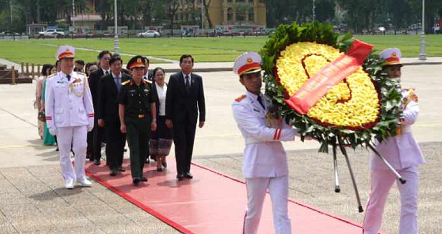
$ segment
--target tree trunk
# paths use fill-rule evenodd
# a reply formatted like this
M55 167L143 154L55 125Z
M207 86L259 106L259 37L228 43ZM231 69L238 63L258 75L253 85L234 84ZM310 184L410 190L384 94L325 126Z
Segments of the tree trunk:
M36 9L37 13L36 11L37 15L36 13L36 19L37 23L40 23L41 22L40 11L40 0L37 0L36 3L36 7L37 5Z
M210 0L207 2L204 0L203 0L205 15L205 19L207 20L209 27L209 28L213 28L213 24L210 18L209 12L209 8L211 3L211 0Z
M174 15L172 15L171 19L171 23L170 27L171 29L171 35L173 38L174 32L173 33L174 20Z

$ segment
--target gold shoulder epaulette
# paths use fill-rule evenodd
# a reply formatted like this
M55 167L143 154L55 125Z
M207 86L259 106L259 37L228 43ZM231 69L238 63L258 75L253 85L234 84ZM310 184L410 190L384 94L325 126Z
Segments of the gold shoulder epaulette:
M153 82L147 79L143 79L144 81L145 82L151 84Z
M416 102L418 102L418 99L416 95L415 96L415 92L414 88L409 88L411 89L407 89L405 90L409 92L408 95L407 99L406 100L405 105L408 105L411 101L412 100Z
M240 102L245 98L246 98L246 95L243 95L235 99L235 101Z
M130 80L125 80L127 81L122 82L122 85L126 85L126 84L130 83Z

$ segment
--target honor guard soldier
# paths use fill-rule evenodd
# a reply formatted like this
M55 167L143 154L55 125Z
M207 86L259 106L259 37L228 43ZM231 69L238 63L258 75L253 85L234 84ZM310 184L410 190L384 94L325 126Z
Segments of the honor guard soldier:
M131 173L134 185L138 185L140 181L147 181L147 178L143 176L143 168L147 155L149 145L150 131L155 131L157 126L156 123L156 107L155 102L157 98L156 93L152 92L151 81L144 79L143 80L145 64L144 57L140 56L135 56L129 61L127 66L131 70L132 78L122 84L121 92L119 94L119 114L121 125L121 130L123 133L127 133L127 139L130 150L130 161Z
M291 224L288 215L288 210L287 206L288 198L288 168L286 154L280 141L293 141L297 131L285 123L280 117L276 117L276 113L271 113L272 107L270 99L261 93L262 80L261 75L261 58L259 54L252 52L248 52L238 57L235 62L233 70L239 77L239 81L246 89L246 93L235 100L232 105L233 114L239 128L245 140L245 146L242 170L246 181L247 193L248 200L243 229L243 233L249 234L253 234L257 233L261 215L264 199L268 189L272 200L273 214L275 233L280 234L286 234L291 233Z
M401 69L402 65L400 61L401 55L401 51L396 48L390 48L385 50L380 53L380 57L386 61L383 64L383 70L387 73L389 78L398 81L398 88L402 95L401 106L404 115L399 120L400 126L397 135L389 138L381 143L376 142L376 150L387 159L390 163L407 182L403 185L398 181L396 182L401 196L401 209L399 234L418 234L417 211L418 188L419 182L419 165L425 162L421 151L411 131L411 125L415 123L419 113L418 99L413 89L405 89L400 87ZM363 234L377 234L380 229L382 221L382 216L387 197L390 190L396 179L396 177L379 158L372 151L371 156L371 193L368 202L363 227Z
M51 135L56 135L60 154L60 160L61 170L65 180L65 187L68 189L74 189L75 182L79 182L82 186L91 186L91 182L87 180L84 167L85 163L87 143L87 132L92 130L94 126L94 111L91 94L85 74L73 71L74 65L75 49L71 46L61 46L58 50L56 57L62 70L51 77L47 82L45 106L46 114L46 121ZM73 166L69 156L72 144L72 149L75 154L75 166Z

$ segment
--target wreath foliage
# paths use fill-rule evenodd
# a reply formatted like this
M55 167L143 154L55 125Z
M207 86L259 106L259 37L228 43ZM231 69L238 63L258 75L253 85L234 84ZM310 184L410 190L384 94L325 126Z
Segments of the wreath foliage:
M386 74L382 71L382 61L377 54L370 54L364 62L363 69L368 75L375 86L379 99L379 111L378 118L369 126L361 126L357 128L350 128L342 126L330 124L324 124L316 119L310 117L305 114L300 114L288 106L284 100L289 97L288 91L280 82L277 72L277 61L281 56L281 52L291 45L302 42L311 42L324 45L327 45L340 50L340 52L347 52L354 39L351 34L340 35L340 34L333 32L331 25L316 22L308 24L300 25L294 23L290 25L280 25L270 36L265 45L260 52L263 59L262 64L264 70L265 94L270 97L278 113L283 116L286 122L290 123L299 130L302 141L306 137L311 137L317 140L321 143L320 152L328 152L328 146L336 146L339 141L354 148L360 145L366 147L369 145L373 138L382 141L388 137L396 135L398 126L397 120L402 114L400 110L400 103L401 95L397 88L397 83L387 78Z

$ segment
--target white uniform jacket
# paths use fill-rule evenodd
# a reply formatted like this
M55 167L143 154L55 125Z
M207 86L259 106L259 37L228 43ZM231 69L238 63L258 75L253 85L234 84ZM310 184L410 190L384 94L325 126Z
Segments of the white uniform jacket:
M280 141L291 141L295 139L296 130L292 128L283 122L282 127L277 129L270 127L266 118L267 113L271 104L268 98L261 94L265 108L263 108L257 100L258 96L249 92L234 101L232 105L233 114L239 128L245 140L246 146L244 151L243 166L243 174L245 178L264 177L276 177L283 176L288 174L287 158L283 146Z
M422 153L419 146L413 136L411 129L411 125L414 124L417 119L419 112L419 108L417 100L417 97L412 89L402 89L403 105L406 105L403 114L403 118L400 129L399 134L384 141L382 143L376 142L375 146L377 151L396 169L399 170L425 163ZM378 156L371 152L371 169L388 169L388 167L382 162ZM410 100L408 104L406 104L406 100Z
M45 101L45 112L47 125L49 129L55 129L60 127L64 127L87 126L88 131L91 131L94 125L94 111L91 94L85 75L81 73L73 72L71 74L70 82L62 71L57 73L57 74L48 79L46 86Z

